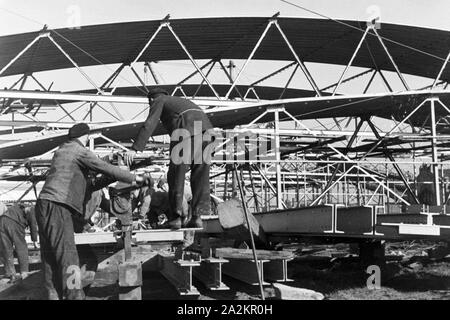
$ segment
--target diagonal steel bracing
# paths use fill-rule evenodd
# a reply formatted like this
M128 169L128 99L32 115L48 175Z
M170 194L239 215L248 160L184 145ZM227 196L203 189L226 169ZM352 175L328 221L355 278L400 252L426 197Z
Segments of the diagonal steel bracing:
M384 151L385 155L389 158L392 163L392 164L399 175L409 193L417 204L421 203L420 202L416 195L411 188L407 180L402 171L396 162L394 158L387 148L388 147L384 146ZM370 119L365 119L369 125L371 129L375 135L377 139L381 139L382 138L379 133L377 129Z
M398 199L404 203L408 205L410 205L410 203L404 199L388 187L381 181L377 179L374 175L370 173L366 170L360 165L358 165L362 162L352 160L338 150L329 144L328 147L334 151L338 156L352 164L362 172L379 184L383 188L388 192L392 194Z
M341 168L342 164L343 163L337 163L336 167L333 172L326 185L322 194L318 197L322 198L330 188L331 185L333 185L333 181L336 177L337 174ZM346 147L347 153L348 151L351 147L356 139L361 128L364 122L365 121L361 119L356 127L354 132L353 134L350 138L348 142Z
M310 73L306 66L297 54L283 31L279 25L277 19L270 19L264 30L243 66L234 80L230 88L225 96L226 100L228 98L243 72L246 68L249 63L253 58L254 55L261 44L267 33L270 28L274 25L280 33L283 39L287 45L289 49L305 75L308 81L318 96L321 96L321 92Z

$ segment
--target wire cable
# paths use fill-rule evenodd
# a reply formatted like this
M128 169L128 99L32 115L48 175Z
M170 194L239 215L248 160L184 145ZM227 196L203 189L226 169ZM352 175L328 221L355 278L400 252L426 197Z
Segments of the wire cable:
M363 33L365 32L365 29L359 28L347 23L330 17L320 13L294 3L284 0L280 0L280 1L298 8L308 12L326 19L331 20L337 23L348 27L359 31ZM445 58L440 57L428 52L422 50L391 39L389 38L384 37L380 35L380 38L387 41L398 45L434 58L445 62ZM376 35L368 33L372 36L376 36Z

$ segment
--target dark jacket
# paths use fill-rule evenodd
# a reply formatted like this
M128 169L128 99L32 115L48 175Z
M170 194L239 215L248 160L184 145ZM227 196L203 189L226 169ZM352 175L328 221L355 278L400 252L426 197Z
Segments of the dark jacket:
M135 180L135 176L128 171L120 169L100 159L93 153L87 149L76 139L63 143L56 152L53 158L50 170L38 199L43 199L64 204L72 208L82 215L84 211L83 205L88 181L88 175L90 171L102 173L110 176L120 181L131 183Z
M169 135L176 129L183 128L189 131L192 137L194 134L194 121L202 121L202 132L213 128L208 116L204 113L202 109L192 102L182 98L165 95L161 95L155 99L150 108L150 112L144 124L139 131L132 148L137 151L143 151L148 140L158 125L160 120Z
M18 205L14 205L10 207L0 219L10 218L11 219L18 223L20 227L24 229L28 227L30 228L31 237L32 241L37 241L37 225L34 208L27 210L22 207Z

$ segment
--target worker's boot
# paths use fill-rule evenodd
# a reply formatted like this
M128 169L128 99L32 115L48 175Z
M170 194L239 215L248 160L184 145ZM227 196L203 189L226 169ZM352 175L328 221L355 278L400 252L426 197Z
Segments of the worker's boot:
M47 297L48 300L60 300L58 293L57 294L56 290L51 290L53 291L49 291Z
M167 224L170 229L180 229L182 226L182 219L179 217L175 219L168 222L167 223Z
M163 224L162 227L163 228L167 228L175 230L182 228L183 225L182 224L181 212L175 211L177 212L168 212L167 214L169 221Z
M182 221L181 217L178 217L176 218L166 222L163 224L159 225L158 229L168 229L177 230L181 228L182 228Z
M200 215L193 215L189 222L187 223L185 227L188 228L203 228L203 224Z
M192 216L191 212L188 212L188 214L182 217L182 226L185 227L186 227L187 224L191 221L192 217Z
M9 277L9 281L6 283L10 284L14 284L18 282L19 281L19 277L18 277L14 275L10 276Z

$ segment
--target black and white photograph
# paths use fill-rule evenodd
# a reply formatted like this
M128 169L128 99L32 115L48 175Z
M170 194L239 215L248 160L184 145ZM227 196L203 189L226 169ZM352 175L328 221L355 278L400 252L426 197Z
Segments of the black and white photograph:
M0 0L0 300L147 300L151 309L160 307L176 318L251 317L279 316L293 303L313 303L317 311L333 300L450 300L450 2L446 0L229 0Z

